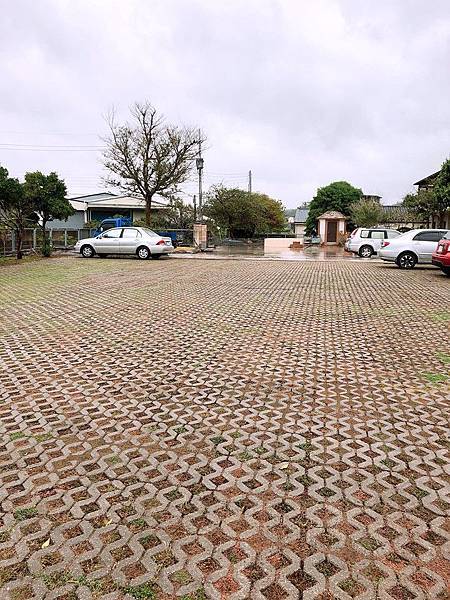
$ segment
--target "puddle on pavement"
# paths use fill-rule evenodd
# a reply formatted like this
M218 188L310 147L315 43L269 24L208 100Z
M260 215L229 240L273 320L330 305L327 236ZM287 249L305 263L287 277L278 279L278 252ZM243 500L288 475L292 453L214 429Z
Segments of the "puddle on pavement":
M303 261L312 260L316 261L321 260L346 259L350 260L361 259L352 253L345 252L342 247L310 247L299 250L287 250L283 249L278 252L264 253L264 248L262 243L244 244L238 244L218 246L214 251L210 252L211 256L224 257L252 257L275 258L286 260L296 260Z

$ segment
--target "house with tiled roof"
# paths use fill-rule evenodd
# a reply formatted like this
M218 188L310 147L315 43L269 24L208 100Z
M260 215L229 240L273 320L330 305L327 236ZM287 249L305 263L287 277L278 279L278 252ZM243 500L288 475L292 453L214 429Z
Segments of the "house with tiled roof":
M309 204L304 203L301 207L296 209L294 217L294 233L296 237L303 237L305 233L305 226L309 211Z
M436 182L436 180L440 173L440 169L439 171L425 177L418 181L413 184L414 185L418 187L418 192L423 191L428 191L432 189L433 189L434 185Z
M67 221L54 220L48 223L49 229L80 229L84 228L87 222L96 221L101 221L106 218L110 218L118 215L129 218L133 221L141 220L145 218L145 201L141 198L125 195L118 195L111 192L101 192L97 193L69 198L69 202L75 211L73 215L68 218ZM168 209L169 203L166 199L156 195L152 201L152 212L156 212Z

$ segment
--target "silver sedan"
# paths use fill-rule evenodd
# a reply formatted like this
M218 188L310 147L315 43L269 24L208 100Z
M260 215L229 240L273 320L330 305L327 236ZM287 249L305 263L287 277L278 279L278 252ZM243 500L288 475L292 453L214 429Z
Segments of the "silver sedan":
M447 229L415 229L409 231L394 239L384 241L379 253L380 258L384 261L396 263L398 267L405 269L412 269L418 263L431 263L433 252L437 249L438 243L447 233Z
M80 240L76 243L74 250L78 252L85 258L90 258L96 255L100 257L104 257L109 254L134 255L143 260L150 258L157 259L163 255L172 252L174 248L170 237L163 237L149 229L144 227L123 227L119 228L112 228L94 237Z

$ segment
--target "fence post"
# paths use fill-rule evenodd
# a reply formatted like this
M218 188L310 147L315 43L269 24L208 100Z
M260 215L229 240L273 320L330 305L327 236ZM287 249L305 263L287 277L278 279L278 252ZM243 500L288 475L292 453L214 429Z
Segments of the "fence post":
M12 252L15 252L16 248L16 244L15 233L14 231L11 231L11 248Z
M32 242L32 249L35 250L36 250L37 242L36 230L34 227L33 231Z
M64 248L67 249L67 229L65 229L64 232Z

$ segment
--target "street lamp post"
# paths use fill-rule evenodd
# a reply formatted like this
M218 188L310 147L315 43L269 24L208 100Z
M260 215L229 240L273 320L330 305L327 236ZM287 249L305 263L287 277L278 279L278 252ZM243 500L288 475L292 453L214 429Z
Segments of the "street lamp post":
M202 211L203 207L202 188L202 174L204 163L204 159L200 156L196 160L196 165L198 173L198 213L199 221L202 222L203 220L203 215ZM199 143L200 148L199 152L201 153L201 143Z

